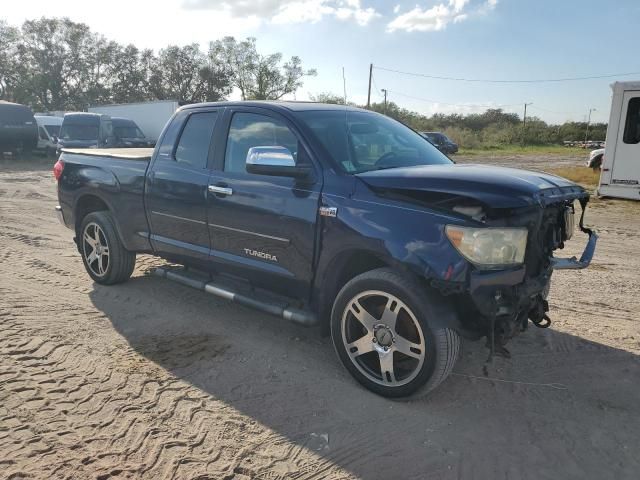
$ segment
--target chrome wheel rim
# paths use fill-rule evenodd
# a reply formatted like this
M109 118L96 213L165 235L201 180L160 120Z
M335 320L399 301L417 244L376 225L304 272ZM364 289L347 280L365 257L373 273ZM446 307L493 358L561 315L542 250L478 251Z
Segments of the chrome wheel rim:
M105 275L109 267L110 258L109 247L106 237L103 230L98 224L91 222L86 225L83 232L82 241L84 258L88 267L95 276L102 277Z
M342 314L341 329L342 340L348 357L353 364L368 380L387 387L399 387L412 381L420 372L426 357L426 348L424 335L421 327L414 314L408 306L394 295L381 291L370 290L359 293L348 302Z

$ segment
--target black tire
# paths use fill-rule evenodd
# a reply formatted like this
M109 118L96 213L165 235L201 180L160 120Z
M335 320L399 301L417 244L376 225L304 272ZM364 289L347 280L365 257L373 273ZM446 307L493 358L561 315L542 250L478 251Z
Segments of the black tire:
M442 298L436 293L426 289L415 280L388 268L381 268L358 275L346 284L337 295L331 314L331 334L335 350L343 364L356 380L373 392L388 397L405 397L424 387L426 393L436 388L451 372L460 353L460 338L454 330L435 326L437 311L442 311ZM408 339L398 333L396 320L401 321L402 314L407 332L407 324L412 325L414 338L412 345L419 345L422 338L424 349L412 349L414 355L422 355L422 360L414 359L415 368L402 379L396 368L396 342ZM385 299L380 293L388 295L387 308L397 311L393 329L378 322L372 331L360 323L353 312L353 301L358 308L363 307L359 300L369 303L366 314L376 309L375 303ZM380 350L384 342L390 344L388 348L391 355L391 377L386 377L382 369L383 358L387 353ZM363 328L354 338L349 338L349 322ZM362 354L357 346L348 349L347 345L352 345L366 338ZM398 350L400 362L405 362L410 358ZM385 317L371 314L375 321L382 322ZM377 357L379 373L374 372ZM389 341L389 331L393 339ZM399 300L399 306L393 299ZM436 302L441 303L435 309ZM368 339L372 337L370 346ZM369 368L367 362L374 367Z
M83 218L78 236L78 243L84 266L87 272L96 283L111 285L128 281L135 267L136 254L125 249L117 232L112 215L106 211L91 212ZM85 233L94 240L98 238L100 242L101 254L104 250L104 246L108 249L106 254L108 258L104 260L104 253L97 260L90 255L96 250L95 245L88 241Z

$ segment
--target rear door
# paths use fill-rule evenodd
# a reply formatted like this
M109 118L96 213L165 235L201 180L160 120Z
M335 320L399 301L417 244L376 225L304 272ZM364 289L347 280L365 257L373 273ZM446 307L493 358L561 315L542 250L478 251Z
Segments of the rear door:
M163 138L147 178L145 192L147 216L150 224L152 245L156 252L166 257L189 261L193 259L207 261L209 256L209 233L207 223L207 189L210 170L208 166L212 155L212 138L221 109L184 110L175 117Z
M626 91L623 95L623 105L621 114L621 118L615 150L614 162L612 166L612 178L611 183L617 185L628 185L636 187L640 184L640 91Z
M227 110L220 140L221 147L216 153L216 164L209 181L208 221L211 238L211 258L214 263L224 264L225 270L250 280L253 284L296 296L306 296L312 279L316 226L322 177L316 167L315 180L297 180L292 178L260 175L247 173L245 164L249 148L260 146L280 146L288 148L299 163L313 164L307 147L299 134L288 120L273 112L261 108L235 107Z

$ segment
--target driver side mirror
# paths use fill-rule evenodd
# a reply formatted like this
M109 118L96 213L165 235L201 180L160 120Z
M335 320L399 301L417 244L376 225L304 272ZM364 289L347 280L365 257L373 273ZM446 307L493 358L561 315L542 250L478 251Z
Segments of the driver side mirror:
M291 177L294 178L303 178L307 177L311 174L312 170L310 165L298 166L290 150L285 147L279 146L259 146L248 149L246 160L246 171L250 173L262 175Z

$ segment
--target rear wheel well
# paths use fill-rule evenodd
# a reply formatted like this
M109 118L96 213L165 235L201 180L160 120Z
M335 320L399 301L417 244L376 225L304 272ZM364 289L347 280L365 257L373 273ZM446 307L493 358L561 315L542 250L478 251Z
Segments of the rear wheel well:
M76 235L79 235L79 232L82 221L87 214L97 211L108 211L109 209L106 203L98 197L93 195L85 195L78 200L75 211L75 227Z

